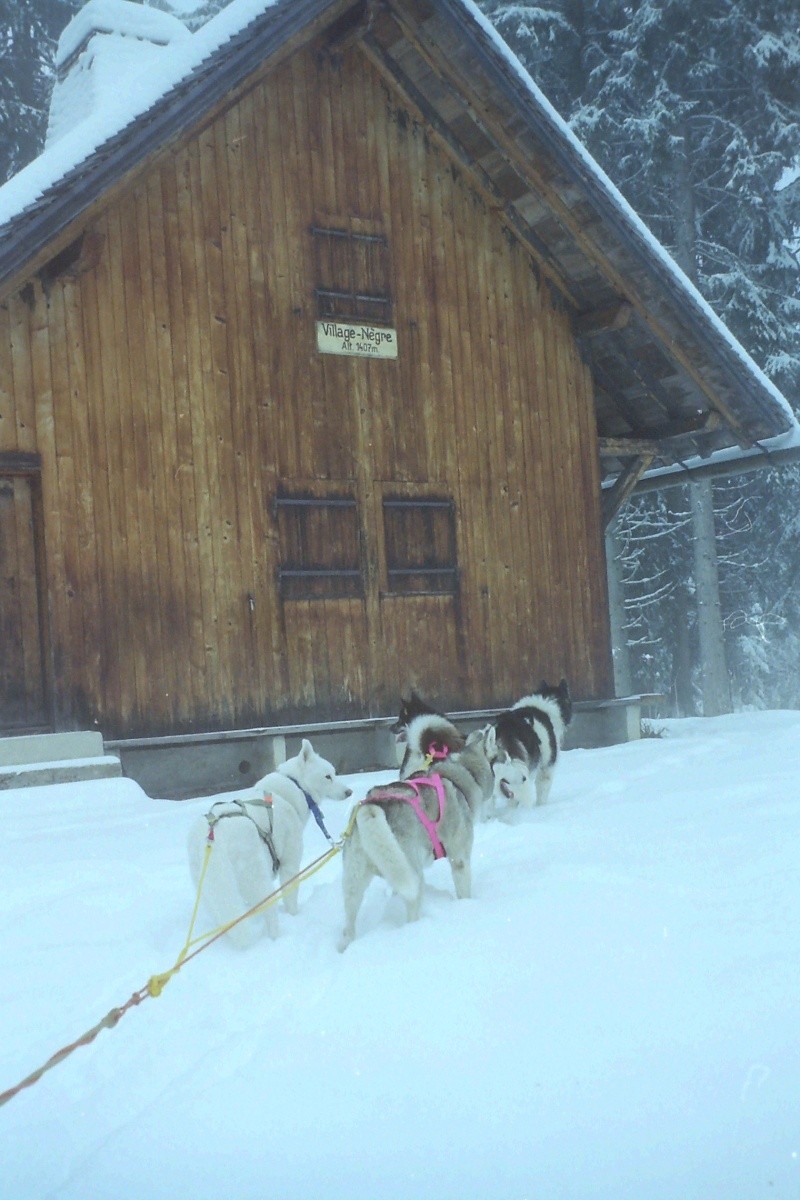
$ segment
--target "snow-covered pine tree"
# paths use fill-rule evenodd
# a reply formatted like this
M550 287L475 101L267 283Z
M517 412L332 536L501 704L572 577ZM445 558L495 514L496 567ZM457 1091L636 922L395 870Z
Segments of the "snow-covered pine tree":
M177 17L193 32L199 28L224 7L231 0L143 0L143 2Z

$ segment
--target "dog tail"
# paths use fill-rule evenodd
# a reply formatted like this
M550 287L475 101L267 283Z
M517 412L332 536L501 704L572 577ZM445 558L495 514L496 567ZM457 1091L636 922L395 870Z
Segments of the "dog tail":
M419 876L412 866L391 829L382 808L376 804L365 803L360 806L356 820L363 850L379 874L386 879L394 891L409 903L416 899L420 885Z
M406 731L406 749L401 765L401 780L417 771L426 769L431 758L442 759L462 750L467 742L464 734L447 718L438 714L422 714L411 719Z

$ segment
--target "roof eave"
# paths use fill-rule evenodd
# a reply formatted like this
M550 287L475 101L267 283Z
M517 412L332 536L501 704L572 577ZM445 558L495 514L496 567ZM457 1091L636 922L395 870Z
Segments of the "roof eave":
M577 150L561 118L545 103L539 103L536 94L520 75L511 71L509 61L501 54L470 0L440 0L441 5L460 26L463 36L469 38L474 54L497 88L502 88L558 167L579 188L607 228L612 229L621 248L644 273L650 284L647 299L674 330L674 343L686 335L699 344L707 359L699 371L712 393L719 393L719 382L708 377L720 371L737 401L737 413L744 427L759 429L752 441L784 434L793 428L793 420L781 397L740 345L724 335L711 309L674 263L655 249L655 240L612 183ZM661 336L662 343L669 352L672 343ZM758 420L752 416L753 404L759 409Z

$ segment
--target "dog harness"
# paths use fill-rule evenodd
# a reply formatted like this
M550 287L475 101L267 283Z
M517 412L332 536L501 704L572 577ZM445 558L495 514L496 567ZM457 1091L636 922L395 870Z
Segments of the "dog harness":
M263 829L247 809L247 803L236 799L229 801L220 801L212 807L206 815L209 826L208 840L214 842L214 828L220 820L231 817L244 816L253 823L261 840L268 850L272 861L273 871L277 873L280 863L273 841L273 818L272 799L271 795L265 795L263 801L251 801L250 804L255 804L266 809L268 815L269 829ZM215 808L227 804L236 806L233 811L221 812L214 812Z
M431 843L435 859L446 857L446 851L439 837L438 830L445 813L446 799L442 778L438 773L430 776L420 776L402 781L404 787L412 788L414 794L413 798L400 792L384 793L376 797L368 796L361 803L381 803L396 800L409 804L427 833ZM420 789L423 785L431 787L436 791L439 809L437 818L434 822L425 812L422 806Z

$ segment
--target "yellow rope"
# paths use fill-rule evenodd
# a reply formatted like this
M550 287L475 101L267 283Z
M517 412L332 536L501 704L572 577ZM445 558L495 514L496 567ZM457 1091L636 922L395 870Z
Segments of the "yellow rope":
M43 1075L65 1059L79 1047L90 1044L104 1028L114 1028L124 1014L147 998L159 996L167 982L186 964L238 923L261 912L313 875L340 852L353 829L359 805L353 807L345 832L323 855L313 861L257 904L238 917L197 937L192 937L200 903L201 896L212 848L212 841L207 843L193 910L186 938L173 967L164 973L151 976L146 985L133 994L125 1004L109 1011L103 1019L75 1041L63 1047L53 1055L39 1068L13 1087L0 1094L0 1108L21 1091L37 1082Z
M190 926L186 941L173 967L165 973L152 976L147 985L148 993L153 996L158 996L168 981L189 961L232 928L250 917L258 915L314 874L342 850L344 837L326 852L284 883L262 900L235 918L194 938L191 937L193 922ZM199 905L200 891L199 885L195 911ZM194 945L200 947L189 954L188 952Z
M203 887L213 847L213 839L210 833L206 843L203 861L199 877L195 901L186 938L173 967L168 972L152 976L147 985L148 993L152 996L159 995L168 981L182 966L191 947L194 943L192 937L199 909Z
M339 840L335 845L340 849L342 848L351 835L354 827L359 810L363 801L361 801L353 805L348 821L347 825Z

